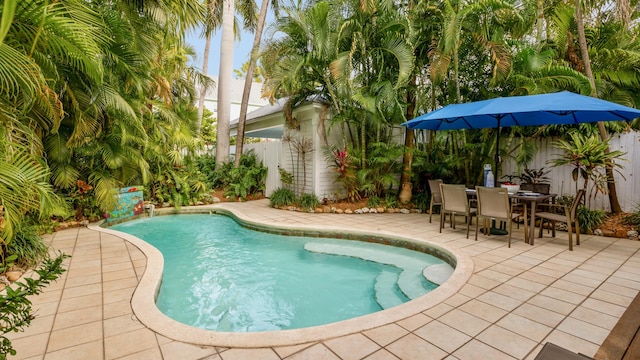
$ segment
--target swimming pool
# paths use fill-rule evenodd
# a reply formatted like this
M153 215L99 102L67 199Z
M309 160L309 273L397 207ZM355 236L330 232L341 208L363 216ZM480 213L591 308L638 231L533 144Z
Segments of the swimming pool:
M401 248L353 241L277 235L246 229L225 215L194 215L162 216L119 224L111 228L139 237L159 249L165 258L162 285L156 300L157 307L168 316L183 323L205 329L229 332L247 332L302 328L330 323L367 314L391 307L420 296L438 286L425 279L421 271L425 268L443 266L445 262L433 256Z

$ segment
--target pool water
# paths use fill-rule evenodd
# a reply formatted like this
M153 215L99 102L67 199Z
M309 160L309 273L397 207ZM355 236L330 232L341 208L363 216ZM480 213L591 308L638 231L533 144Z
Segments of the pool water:
M331 323L375 312L397 303L410 300L404 293L411 293L412 298L438 287L421 276L413 274L416 284L411 285L411 291L401 291L392 279L407 278L407 270L381 262L359 259L357 253L394 254L397 260L420 264L420 268L444 262L430 255L397 247L353 241L319 238L284 236L250 230L241 226L227 216L199 214L163 216L137 220L113 226L113 229L131 234L146 241L160 250L164 256L165 264L161 288L156 303L159 309L168 316L182 323L210 330L230 332L250 332L300 328ZM354 252L353 256L335 255L304 249L313 245L320 248L324 246L348 247L347 252Z

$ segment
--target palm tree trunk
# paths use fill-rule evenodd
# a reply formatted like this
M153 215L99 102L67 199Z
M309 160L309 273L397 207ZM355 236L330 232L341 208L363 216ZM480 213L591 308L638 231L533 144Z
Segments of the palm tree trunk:
M411 175L413 154L415 139L415 130L407 128L405 131L405 150L403 156L403 168L401 176L400 184L411 182ZM415 115L416 102L415 87L416 78L415 74L410 81L407 90L407 105L406 116L407 120L413 119Z
M268 9L269 0L263 0L261 6L260 13L250 57L250 60L246 75L239 117L237 130L236 153L234 163L235 168L239 167L243 149L244 135L247 111L253 76L254 69L257 61L261 39Z
M592 92L592 96L598 98L597 90L593 73L591 67L584 27L584 25L580 0L575 0L576 21L578 33L580 49L584 64L585 74L590 81ZM618 200L616 185L614 179L612 165L606 168L608 192L612 213L621 213L622 209ZM601 139L603 142L607 142L609 138L603 122L598 122L597 124ZM605 152L610 154L610 149L608 145Z
M544 17L544 0L537 0L537 10L536 31L536 43L539 44L542 42L543 25Z
M204 104L205 100L206 90L205 86L202 83L200 90L198 105L198 111L195 135L199 139L201 130L204 110ZM206 76L208 72L208 65L210 52L211 38L210 32L206 34L205 44L203 58L202 74Z
M217 124L216 165L217 168L228 162L229 158L230 132L230 99L233 61L234 49L234 35L233 31L234 21L234 0L224 0L221 42L219 77L218 81Z

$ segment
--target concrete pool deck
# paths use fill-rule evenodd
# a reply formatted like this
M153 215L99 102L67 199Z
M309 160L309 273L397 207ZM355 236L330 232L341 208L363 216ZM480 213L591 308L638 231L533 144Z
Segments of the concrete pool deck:
M581 244L569 252L565 233L559 233L557 238L536 239L534 247L523 243L523 229L514 230L512 247L508 249L505 237L479 235L478 242L465 238L465 226L447 227L439 234L437 221L429 224L426 214L375 214L349 215L301 213L272 209L265 200L242 203L224 203L212 207L227 209L255 223L283 227L340 229L422 240L457 249L471 258L473 263L472 275L459 291L436 305L418 306L404 318L372 329L303 344L259 348L204 346L175 340L169 335L153 331L138 320L132 309L132 297L147 267L147 259L141 250L122 237L85 228L68 229L45 237L52 247L71 255L66 273L33 300L36 317L25 332L8 334L18 352L16 359L294 359L533 359L547 341L592 357L640 289L640 241L581 235Z

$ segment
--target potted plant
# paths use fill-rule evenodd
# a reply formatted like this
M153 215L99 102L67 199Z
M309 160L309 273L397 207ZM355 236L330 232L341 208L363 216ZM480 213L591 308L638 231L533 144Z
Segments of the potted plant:
M550 191L550 178L546 175L550 173L550 170L545 170L544 167L539 169L533 169L525 168L522 174L519 176L522 182L520 186L521 190L526 190L539 193L548 194Z

